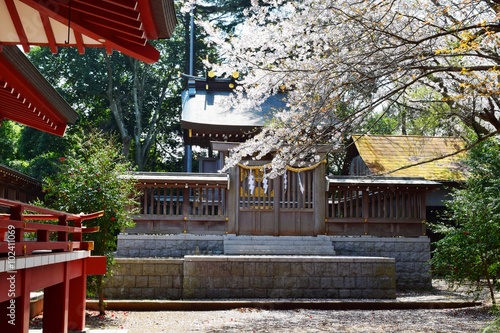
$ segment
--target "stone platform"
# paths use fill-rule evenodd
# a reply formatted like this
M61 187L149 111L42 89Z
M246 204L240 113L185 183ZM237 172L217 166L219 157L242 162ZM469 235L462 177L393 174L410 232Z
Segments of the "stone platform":
M108 299L209 299L274 298L353 298L396 299L396 283L395 260L391 258L369 257L315 256L229 256L225 255L203 256L188 256L181 259L156 259L150 258L124 259L116 258L118 266L107 284L106 292Z
M116 255L118 262L127 262L127 265L137 265L146 258L155 258L155 260L165 260L170 268L172 260L191 255L206 255L210 256L229 255L289 255L322 256L364 257L375 257L394 258L396 269L396 285L398 290L427 290L431 288L430 259L430 240L427 236L417 237L386 237L364 236L349 237L343 236L272 236L210 235L177 234L173 235L147 235L119 234L118 239L118 250ZM178 287L163 293L169 295L179 297ZM163 283L169 286L180 283L173 277ZM152 283L158 283L159 277L151 276ZM145 287L143 281L148 277L140 277L141 288Z

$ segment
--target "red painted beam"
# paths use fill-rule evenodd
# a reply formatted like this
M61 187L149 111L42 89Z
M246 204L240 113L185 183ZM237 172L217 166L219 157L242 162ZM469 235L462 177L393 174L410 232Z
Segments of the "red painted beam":
M102 275L106 274L106 257L102 256L92 256L82 259L74 260L29 268L3 272L0 273L0 290L5 292L0 293L0 303L21 296L23 289L22 283L26 273L36 277L37 278L31 280L30 285L29 292L43 289L63 282L66 274L70 280L81 276L92 275Z
M157 40L159 37L159 33L158 28L155 22L150 1L138 1L139 9L142 18L142 22L144 26L144 30L146 34L146 38L150 40Z
M29 52L29 48L30 50L28 39L26 34L20 17L15 4L13 0L5 0L5 3L10 16L13 23L21 44L22 45L25 52Z
M50 23L50 18L46 15L40 14L40 16L46 36L47 36L48 43L52 53L57 53L57 45L52 27Z
M85 268L86 266L86 275L102 275L106 274L107 269L106 262L106 257L104 256L92 256L85 259L86 263Z
M98 29L97 31L88 27L96 24L97 22L87 21L73 14L71 22L71 28L97 41L101 41L106 48L110 47L135 58L148 63L153 63L159 60L160 52L154 48L144 39L144 45L138 45L122 39L116 36L113 32L108 29ZM20 0L20 1L59 22L68 25L69 10L57 2L49 0ZM142 36L143 31L138 30L137 39ZM127 25L123 25L123 30L127 29ZM118 4L116 1L110 3Z

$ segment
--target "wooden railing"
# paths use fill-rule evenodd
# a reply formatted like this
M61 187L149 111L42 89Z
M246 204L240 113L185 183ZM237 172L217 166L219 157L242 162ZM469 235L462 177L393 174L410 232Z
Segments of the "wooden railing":
M439 185L437 183L424 180L393 178L360 178L330 177L328 181L328 192L326 198L326 214L325 218L327 234L344 235L407 236L417 236L424 235L426 231L426 193Z
M140 206L140 212L134 219L136 226L127 230L128 233L194 233L198 232L225 233L227 229L227 194L229 181L227 175L223 174L168 173L137 173L130 176L137 180L137 185L141 193Z
M5 199L0 199L0 205L7 213L0 215L0 255L5 256L18 256L32 254L38 251L59 251L63 252L78 250L93 250L93 242L89 241L83 241L82 234L99 231L98 227L87 228L82 225L83 221L96 218L102 216L102 212L76 215L9 200Z

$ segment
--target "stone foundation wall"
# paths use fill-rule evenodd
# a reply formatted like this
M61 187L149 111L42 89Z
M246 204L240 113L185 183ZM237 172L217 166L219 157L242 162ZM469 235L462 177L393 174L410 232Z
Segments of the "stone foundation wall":
M334 236L328 236L331 240L336 255L343 256L358 256L394 258L396 262L396 282L398 290L411 290L430 289L432 285L429 262L430 258L430 239L425 236L414 238L397 238L365 236L354 237ZM140 235L126 234L118 236L118 245L117 258L166 258L170 257L179 258L189 255L224 255L224 235L193 235L189 234L171 235Z
M184 266L184 284L183 297L187 299L222 298L372 298L383 299L396 297L395 280L395 268L393 259L385 258L312 257L290 256L213 256L209 257L197 256L186 256Z
M223 240L224 235L197 235L187 234L165 235L149 235L119 234L116 257L132 258L135 257L145 258L164 257L182 257L186 255L199 254L211 255L218 254L223 254L224 249Z
M108 279L105 291L107 299L195 299L218 298L384 298L396 298L396 276L394 259L386 258L311 257L289 256L222 256L187 256L183 259L129 258L117 258L113 276Z
M115 258L116 266L112 267L113 275L107 279L106 283L105 294L108 299L182 299L183 270L183 259L131 258Z
M407 290L430 289L432 286L432 280L429 263L430 257L430 239L425 236L414 238L388 238L363 236L361 237L332 237L332 242L337 255L346 256L355 256L384 257L395 258L396 264L397 286L398 290Z

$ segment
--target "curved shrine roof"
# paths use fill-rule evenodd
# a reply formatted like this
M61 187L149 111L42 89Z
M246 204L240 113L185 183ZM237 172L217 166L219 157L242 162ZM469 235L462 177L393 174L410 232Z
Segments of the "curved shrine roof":
M269 97L259 108L245 109L247 108L236 108L230 106L230 98L233 93L231 89L221 87L225 84L229 84L231 80L221 80L215 81L199 81L189 89L182 92L182 108L181 125L185 132L184 139L186 144L197 145L208 147L211 141L225 141L240 142L244 141L255 134L264 124L272 118L274 112L278 110L286 107L286 99L284 94L280 94Z

